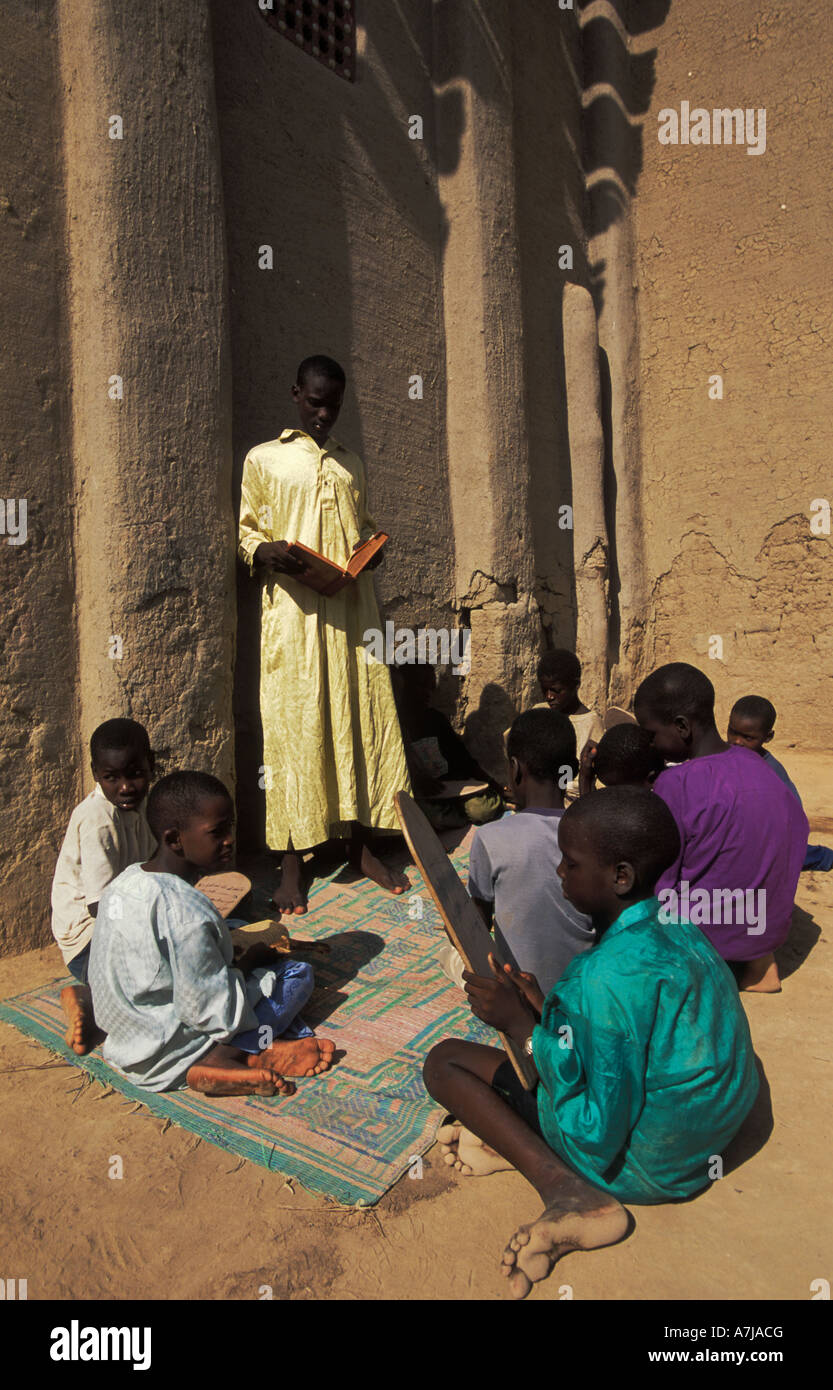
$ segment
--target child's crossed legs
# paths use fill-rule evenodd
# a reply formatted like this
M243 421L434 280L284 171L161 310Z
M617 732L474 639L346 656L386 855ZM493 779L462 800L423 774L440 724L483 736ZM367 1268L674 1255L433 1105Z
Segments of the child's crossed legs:
M284 959L267 968L255 970L247 983L247 992L258 1021L258 1027L237 1034L226 1043L217 1045L189 1069L186 1079L190 1088L211 1096L245 1094L292 1094L296 1088L284 1076L314 1076L328 1070L334 1062L335 1044L329 1039L317 1039L299 1014L314 989L314 973L309 963Z
M430 1094L450 1111L458 1121L521 1173L536 1189L545 1206L537 1221L519 1227L504 1251L502 1269L516 1298L526 1297L533 1283L545 1278L561 1255L576 1249L588 1250L611 1244L622 1238L628 1229L628 1213L612 1195L598 1191L566 1166L543 1140L493 1087L496 1072L507 1059L501 1050L467 1042L447 1040L433 1047L426 1060L423 1079Z

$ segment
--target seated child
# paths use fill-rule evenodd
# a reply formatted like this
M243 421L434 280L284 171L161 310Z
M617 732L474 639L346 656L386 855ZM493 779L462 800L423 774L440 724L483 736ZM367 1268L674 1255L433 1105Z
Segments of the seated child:
M720 954L731 964L741 989L772 993L781 989L773 952L788 936L798 878L807 845L808 823L800 805L770 768L752 750L723 742L714 720L714 688L705 674L685 663L671 663L652 673L637 689L634 705L637 720L653 737L655 749L679 765L667 768L656 780L654 791L666 801L675 817L682 840L680 854L659 880L657 892L665 904L682 902L681 916L701 927Z
M430 705L436 686L436 672L430 664L414 663L391 667L394 692L401 725L407 763L416 801L435 830L457 829L471 824L482 825L502 815L505 808L498 784L480 767L445 715ZM473 793L461 793L452 783L483 783L483 789Z
M653 746L651 735L637 724L622 723L607 730L598 744L588 740L581 752L579 778L580 794L584 795L594 790L597 779L606 787L621 786L640 786L650 789L659 773L664 770L664 760Z
M595 939L590 920L564 899L558 873L561 855L557 832L564 812L562 786L575 770L576 757L575 733L568 717L536 708L518 716L509 730L508 741L512 786L518 813L476 830L470 852L468 891L490 928L494 923L494 938L500 957L523 971L533 972L545 992L551 988L576 954L589 950ZM447 942L439 954L443 970L462 988L464 965L454 946Z
M576 734L577 751L579 756L588 740L599 741L604 731L602 720L596 711L590 709L580 701L578 692L581 679L581 665L574 653L566 649L554 649L544 653L538 664L537 677L544 699L532 708L546 708L565 715L570 719ZM568 804L578 798L580 793L578 775L564 789L565 797Z
M97 785L72 812L56 866L51 890L52 930L69 971L80 983L63 989L60 1002L69 1022L65 1041L79 1056L88 1053L101 1038L93 1018L87 975L91 938L102 890L129 865L151 856L155 843L142 807L153 771L153 758L146 729L131 719L110 719L93 732L90 743L92 773Z
M766 763L801 803L801 799L785 768L763 745L773 739L776 714L773 704L762 697L752 695L739 699L732 708L727 733L727 741L738 746L747 747L762 756ZM833 849L822 845L808 843L802 870L830 871L833 867Z
M233 805L222 781L203 773L184 770L161 779L148 798L147 816L159 846L149 862L127 867L102 894L90 955L89 978L97 1022L107 1031L102 1055L137 1085L155 1092L186 1085L209 1096L291 1094L295 1087L283 1078L288 1075L312 1076L330 1068L335 1044L315 1038L298 1014L314 988L311 966L288 959L262 943L251 946L233 966L233 947L228 925L208 899L191 885L201 876L226 868L233 857Z
M759 1084L749 1029L731 974L700 930L685 922L663 925L653 884L679 853L680 838L669 808L648 789L608 788L581 799L565 811L558 834L563 856L558 870L566 898L591 917L599 939L590 951L575 958L547 997L532 977L509 969L488 981L466 972L466 987L474 1014L525 1047L534 1059L541 1079L534 1092L525 1091L502 1050L450 1039L432 1048L424 1067L425 1087L455 1118L438 1135L452 1164L484 1173L514 1166L536 1188L545 1208L536 1222L519 1228L504 1252L503 1269L515 1297L524 1297L564 1252L610 1245L624 1236L629 1222L621 1202L660 1203L687 1197L708 1185L713 1157L724 1152L753 1105Z

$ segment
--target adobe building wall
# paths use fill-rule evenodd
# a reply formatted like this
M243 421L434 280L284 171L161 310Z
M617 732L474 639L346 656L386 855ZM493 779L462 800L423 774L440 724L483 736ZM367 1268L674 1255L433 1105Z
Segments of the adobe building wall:
M12 951L49 941L49 887L57 853L72 807L92 786L87 754L90 731L104 719L127 713L148 725L162 772L178 764L204 766L232 780L233 548L230 395L222 205L207 12L158 0L137 7L83 0L33 6L14 2L0 10L0 36L10 108L4 124L4 327L8 352L3 364L3 495L29 499L29 536L19 548L0 543L4 574L4 676L0 712L4 760L0 951Z
M74 628L75 578L72 551L72 465L69 444L69 359L61 289L66 270L64 211L61 181L60 80L51 6L37 10L25 0L14 0L0 9L0 49L5 70L3 113L4 168L0 200L0 316L5 337L0 362L0 498L15 500L13 523L18 526L22 501L26 507L26 527L12 545L5 524L0 539L0 660L0 798L3 808L0 880L3 926L0 949L19 952L43 937L44 903L66 817L81 792L76 636Z
M777 708L779 737L826 748L833 733L833 662L831 537L811 531L811 502L831 498L830 426L833 404L829 164L833 97L833 32L827 0L788 5L749 0L676 0L657 35L656 82L644 123L644 165L635 202L640 373L641 485L649 626L644 668L672 659L690 661L708 672L716 687L721 728L735 699L750 692L765 695ZM766 109L766 153L749 155L743 146L660 144L658 113L688 100L693 107ZM722 377L722 399L710 399L710 378Z
M383 617L411 627L472 627L471 675L443 679L441 694L487 766L501 772L501 729L535 696L534 669L542 645L577 645L591 703L626 702L649 666L671 658L698 661L715 678L721 705L750 689L774 699L782 735L820 743L830 735L829 537L810 531L809 503L830 493L823 429L830 411L826 157L830 69L823 0L793 8L741 0L729 10L712 0L592 0L569 12L547 0L361 0L358 82L349 84L274 33L251 0L150 0L138 7L93 0L9 0L0 13L7 96L0 228L7 351L0 362L3 498L28 499L28 540L15 547L2 535L4 670L0 709L6 799L0 884L0 953L49 941L49 881L70 810L90 785L86 741L101 719L127 713L147 723L163 766L201 765L236 783L241 842L260 843L259 594L235 560L235 516L244 454L295 419L288 389L300 357L324 350L344 362L350 385L336 433L367 459L373 515L393 540L377 582ZM660 145L657 114L681 102L767 108L767 152ZM708 399L709 376L723 376L723 400ZM122 139L110 139L111 116L123 117Z

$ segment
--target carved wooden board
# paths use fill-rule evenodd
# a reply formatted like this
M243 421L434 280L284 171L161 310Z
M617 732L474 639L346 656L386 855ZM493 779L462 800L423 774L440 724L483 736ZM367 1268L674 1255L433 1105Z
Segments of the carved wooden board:
M490 933L449 859L447 853L424 814L407 793L397 792L394 803L402 829L415 863L421 874L441 915L447 934L469 970L482 977L492 978L487 956L492 953L500 966L502 962ZM514 1042L503 1034L498 1034L519 1078L527 1090L534 1090L538 1077L533 1060Z

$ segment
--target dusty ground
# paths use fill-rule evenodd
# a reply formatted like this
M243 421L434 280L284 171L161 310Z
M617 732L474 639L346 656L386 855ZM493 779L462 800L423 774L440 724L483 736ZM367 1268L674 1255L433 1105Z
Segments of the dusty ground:
M28 1279L29 1299L103 1299L150 1298L257 1299L267 1284L277 1299L498 1299L507 1296L497 1268L503 1244L517 1223L536 1215L537 1197L518 1174L507 1173L480 1180L456 1180L430 1151L422 1179L403 1178L372 1212L342 1209L282 1185L280 1177L238 1160L174 1126L161 1133L163 1122L94 1086L75 1094L83 1073L68 1065L52 1063L38 1045L3 1023L0 1027L0 1220L3 1276ZM735 1167L698 1199L676 1206L633 1208L636 1228L617 1248L566 1257L532 1299L580 1299L809 1299L812 1279L833 1279L829 1235L833 1205L826 1179L830 1150L831 1033L830 1008L833 997L833 875L802 875L792 936L783 954L784 989L780 997L744 997L755 1043L767 1080L752 1126L735 1144ZM833 758L775 747L801 791L818 840L831 843ZM0 962L0 996L14 995L59 975L58 952L48 948ZM111 1154L123 1158L123 1180L107 1177Z

